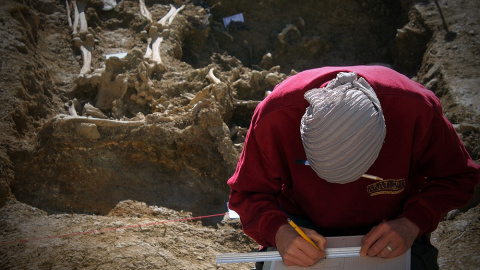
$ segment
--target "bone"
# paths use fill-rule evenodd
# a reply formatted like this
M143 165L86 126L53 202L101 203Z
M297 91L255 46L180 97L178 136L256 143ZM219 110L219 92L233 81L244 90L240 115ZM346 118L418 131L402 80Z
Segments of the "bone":
M68 106L68 111L70 114L70 115L74 116L78 116L77 112L76 111L74 102L70 102L72 103Z
M107 11L111 10L115 8L117 4L117 0L101 0L103 3L103 8L101 8L105 11Z
M92 51L95 43L94 38L92 34L87 34L86 36L86 40L84 41L81 40L80 37L75 37L73 38L74 46L80 49L82 54L83 64L83 65L80 71L80 75L81 75L85 74L90 71L92 62Z
M114 100L121 100L125 95L127 91L127 77L123 74L118 74L115 71L115 66L118 66L118 61L114 59L108 59L105 64L106 64L105 70L100 77L97 87L98 90L95 99L95 107L99 109L112 109Z
M158 21L154 24L150 26L149 32L149 36L147 39L147 48L145 53L144 58L151 60L151 62L158 64L162 64L162 60L161 58L160 51L161 43L163 42L164 38L168 38L170 31L166 27L171 24L176 15L186 6L183 5L178 9L171 5L170 4L170 8L169 12ZM160 33L160 29L162 32Z
M300 32L296 26L292 24L287 24L285 28L277 35L277 37L280 43L285 44L286 44L285 39L284 39L286 34L290 31L293 31L297 33L299 37L301 35Z
M206 78L210 80L210 82L214 84L218 84L221 83L221 80L217 78L214 74L214 68L211 68L206 76Z
M145 53L144 56L145 59L151 59L152 57L152 50L151 46L152 38L148 37L147 40L147 48Z
M139 0L140 11L142 15L143 16L149 20L150 22L154 21L152 20L152 16L151 14L147 8L145 4L145 1L143 0Z
M152 52L153 50L152 56L152 60L159 64L163 63L162 62L160 54L160 47L162 40L163 42L163 37L158 37L152 45Z
M82 122L87 123L93 123L97 125L97 126L106 127L116 127L123 126L136 127L141 126L145 124L145 120L130 121L116 120L107 119L95 118L84 116L74 116L63 114L59 114L53 119L56 121L61 121L77 123L79 122L82 123Z
M150 28L149 33L148 44L146 52L143 58L150 59L155 63L161 64L162 62L160 54L160 47L162 40L163 42L163 37L158 32L158 28L154 25L153 24Z
M78 8L75 0L71 0L73 1L71 2L74 10L74 19L72 29L73 29L72 34L77 34L77 30L79 22L80 15L79 14Z
M157 23L161 25L166 26L170 25L175 17L185 6L183 4L180 8L176 9L173 5L170 5L171 8L168 13L157 22Z
M91 64L91 51L89 50L82 44L80 47L81 53L82 51L83 65L80 71L80 75L86 74L89 70L90 72Z
M181 7L175 10L175 12L169 19L168 25L170 25L173 21L173 20L180 11L184 9L183 8L186 6L182 5Z
M79 15L80 21L80 26L79 31L80 33L84 33L88 32L88 27L85 14L85 5L84 1L78 1L77 3Z
M163 42L163 37L160 36L158 32L156 27L152 26L151 30L150 28L152 40L154 40L152 43L152 60L160 65L162 62L160 54L160 47L162 40Z
M71 12L70 10L71 6L69 2L69 0L66 0L65 3L66 4L67 18L69 26L70 27L72 28L73 24L72 23L71 16Z
M72 4L74 11L74 18L72 34L75 35L78 33L82 34L83 33L88 33L88 26L85 14L85 5L84 1L80 0L81 1L72 0ZM68 7L67 10L69 10Z
M168 13L157 22L158 24L163 25L167 25L167 22L171 16L175 13L176 9L173 5L170 5L171 8Z

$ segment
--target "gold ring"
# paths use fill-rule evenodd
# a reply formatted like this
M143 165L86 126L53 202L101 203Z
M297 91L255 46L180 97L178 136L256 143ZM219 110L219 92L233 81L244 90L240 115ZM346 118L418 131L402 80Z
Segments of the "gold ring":
M391 252L393 252L393 249L388 245L385 247Z

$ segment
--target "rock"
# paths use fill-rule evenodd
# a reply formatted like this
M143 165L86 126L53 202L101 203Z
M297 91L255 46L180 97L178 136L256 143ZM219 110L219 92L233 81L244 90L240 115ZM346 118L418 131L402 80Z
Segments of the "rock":
M266 75L265 80L272 86L273 86L277 85L280 81L280 80L279 76L274 73L270 73Z
M75 130L79 135L84 137L88 139L93 139L93 140L97 139L101 137L100 133L98 131L97 126L93 123L80 123L75 126Z
M95 107L89 103L86 103L84 106L83 114L87 116L106 119L108 118L101 110Z
M480 128L478 125L470 124L466 124L461 123L463 124L454 124L454 126L457 132L463 134L465 134L473 131L478 132L479 132Z
M455 217L461 212L457 209L455 209L447 213L446 218L447 220L451 220L455 219Z

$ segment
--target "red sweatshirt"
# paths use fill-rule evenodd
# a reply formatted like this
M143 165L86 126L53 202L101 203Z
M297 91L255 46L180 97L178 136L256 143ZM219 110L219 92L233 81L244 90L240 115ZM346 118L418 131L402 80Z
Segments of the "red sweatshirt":
M479 166L472 161L453 127L443 115L440 102L433 93L421 85L390 69L379 66L354 66L350 67L327 67L304 71L286 79L256 108L235 174L228 180L231 190L229 206L240 215L244 232L262 246L275 246L274 238L279 227L286 223L287 214L307 217L319 228L336 230L346 234L363 234L382 221L406 217L420 228L419 236L434 231L444 214L467 203L472 197L475 185L479 182ZM385 118L387 131L385 141L377 159L366 173L381 177L383 182L362 178L349 184L332 184L318 177L310 166L298 164L296 160L307 160L300 136L300 122L308 103L303 96L307 90L324 86L341 71L356 72L358 77L364 77L375 91L380 101Z

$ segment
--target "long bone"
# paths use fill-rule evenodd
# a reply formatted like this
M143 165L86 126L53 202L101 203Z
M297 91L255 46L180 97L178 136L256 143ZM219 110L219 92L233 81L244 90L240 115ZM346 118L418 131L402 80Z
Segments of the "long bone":
M148 45L145 53L144 56L145 59L150 59L152 56L152 50L151 46L152 38L150 37L147 38L147 43Z
M67 15L68 23L71 28L72 28L73 24L72 25L71 14L71 9L70 11L71 6L69 0L65 0Z
M82 53L83 63L83 65L80 71L80 75L82 75L90 71L91 67L92 57L92 51L95 43L94 38L92 34L87 34L86 36L86 40L84 41L81 40L80 37L75 37L73 38L74 46L80 49Z
M165 27L169 26L173 21L175 17L180 11L184 9L184 5L177 9L172 4L170 9L168 13L164 16L156 23L150 27L149 32L148 44L146 52L143 58L150 59L158 64L162 64L160 52L160 48L162 41L163 43L164 35L168 35L168 31L165 30ZM159 33L159 30L163 30L166 32Z
M71 1L74 11L74 19L72 29L73 29L72 34L77 34L77 30L79 21L79 13L77 5L75 0L73 0Z
M72 0L72 4L74 11L74 16L73 29L72 34L83 33L87 33L88 31L88 27L85 14L85 5L84 1L80 0L81 1Z
M139 0L140 13L151 22L153 21L151 13L150 13L145 4L145 1L143 0Z
M152 38L152 40L154 40L152 44L152 60L160 64L162 63L161 57L160 54L160 45L163 40L163 38L158 32L157 27L153 26L152 26L150 30L150 34Z
M158 21L159 24L165 26L166 26L170 25L175 17L180 11L184 9L185 6L183 4L180 8L176 9L173 5L170 5L171 8L167 14ZM167 22L168 20L168 24Z
M77 4L79 13L80 21L80 26L79 31L80 33L84 33L88 32L88 27L85 14L85 5L84 1L78 1Z
M144 56L144 58L149 59L159 64L163 63L162 62L160 54L160 45L163 40L163 37L158 33L158 29L157 26L153 25L150 27L149 34L149 38L147 39L150 45L147 48L147 50Z
M210 80L211 83L216 84L221 83L221 80L217 78L214 74L214 68L211 68L206 76L206 78Z
M117 120L107 119L95 118L83 116L74 116L63 114L59 114L53 118L55 122L56 121L68 122L79 123L93 123L97 125L97 126L110 127L128 126L133 127L141 126L145 124L145 120L129 121Z
M72 27L73 40L74 46L80 50L82 54L83 65L80 71L80 76L90 71L92 62L92 52L95 44L94 37L91 33L88 32L88 26L85 14L85 2L82 0L77 1L75 0L66 0L67 10L67 14L69 21L69 26L71 23L70 7L73 7L74 13L74 19Z

